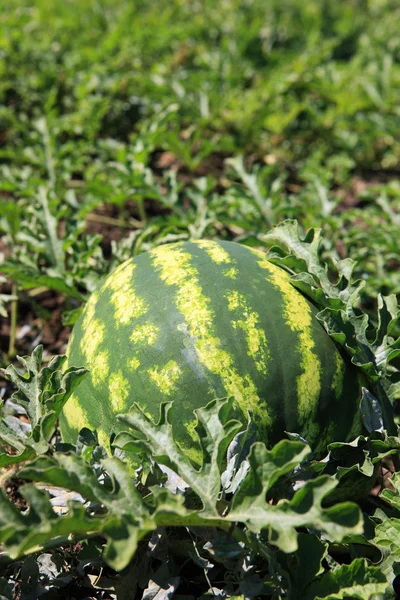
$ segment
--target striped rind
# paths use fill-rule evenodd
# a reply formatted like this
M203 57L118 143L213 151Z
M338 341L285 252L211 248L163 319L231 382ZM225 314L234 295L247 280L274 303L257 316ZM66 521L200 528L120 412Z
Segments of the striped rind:
M360 381L349 361L344 360L339 350L316 319L317 310L292 284L286 271L268 261L263 253L236 243L203 240L161 246L124 263L93 293L74 329L68 349L68 366L85 366L91 371L64 408L60 423L63 440L74 442L79 429L84 426L96 430L103 441L116 429L116 414L126 412L135 401L153 419L158 420L161 402L172 400L173 421L176 437L196 460L193 410L203 406L216 397L235 396L237 409L246 417L251 410L262 440L271 445L283 437L285 431L298 433L307 439L317 452L325 450L326 444L334 440L346 440L362 431L359 413Z

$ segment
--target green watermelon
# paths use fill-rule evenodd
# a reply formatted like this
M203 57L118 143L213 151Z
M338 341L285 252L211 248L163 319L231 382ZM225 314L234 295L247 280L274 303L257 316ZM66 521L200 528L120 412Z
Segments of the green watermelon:
M75 443L78 432L83 426L95 430L104 444L110 433L118 430L116 414L127 412L134 402L152 419L158 421L161 402L172 401L173 425L177 441L194 460L197 456L194 409L204 406L212 399L233 396L237 408L246 419L249 409L257 426L259 438L269 446L286 436L284 431L300 433L318 453L326 450L326 444L334 440L346 441L362 432L359 408L361 381L356 369L343 355L316 318L317 310L291 283L287 271L269 262L263 253L237 243L205 240L164 245L121 264L92 295L74 328L68 349L68 366L85 366L91 371L65 406L59 423L64 441Z

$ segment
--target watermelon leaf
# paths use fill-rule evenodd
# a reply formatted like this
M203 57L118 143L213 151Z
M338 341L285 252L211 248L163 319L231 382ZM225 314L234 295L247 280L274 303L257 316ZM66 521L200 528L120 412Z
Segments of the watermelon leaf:
M369 433L372 433L374 431L383 431L384 427L384 423L383 419L382 410L378 401L366 388L362 388L362 397L360 406L362 418L364 426Z
M396 464L397 458L400 448L400 437L388 436L386 431L374 430L367 437L359 436L351 442L335 442L328 445L329 454L323 461L311 461L307 466L309 470L315 474L325 474L335 478L339 485L325 498L325 503L330 504L344 500L365 500L371 490L378 480L379 474L379 469L391 460ZM386 493L385 489L382 494Z
M228 447L227 452L227 463L226 468L221 475L221 483L225 493L234 493L246 475L250 467L250 463L247 459L251 446L256 440L256 429L250 415L249 415L246 429L237 433Z
M7 304L13 302L17 301L17 296L12 294L6 294L0 293L0 316L6 318L8 314L6 307ZM0 285L1 285L6 282L6 278L0 275Z
M243 496L243 505L238 501L228 517L231 521L244 521L248 528L255 532L265 528L269 528L269 542L285 552L293 552L298 548L296 528L305 527L321 530L330 540L341 541L348 533L362 533L363 529L361 511L354 503L346 502L327 509L322 507L323 499L336 487L337 482L329 476L321 476L313 480L306 482L304 486L296 492L292 500L282 500L276 505L270 505L266 502L261 502L261 494L251 503Z
M87 531L71 529L71 534L86 537L92 533L103 534L107 540L104 555L105 560L116 569L122 569L128 564L136 550L138 541L149 531L155 529L156 525L135 486L127 466L116 457L110 457L102 461L103 470L100 474L81 457L74 454L55 453L53 457L39 457L21 470L20 476L30 480L39 481L76 492L89 502L87 516L94 514L93 523L89 520ZM69 521L71 509L69 505L68 514L54 517L61 521ZM49 530L46 542L50 545L53 535ZM35 551L27 546L24 550L28 552ZM7 547L7 539L2 541ZM14 551L18 556L18 547ZM24 494L24 487L20 490Z
M382 491L381 496L382 499L393 508L400 513L400 476L399 472L395 472L391 479L391 483L392 489L386 489ZM400 544L399 546L399 552L400 550Z
M290 600L303 600L308 586L321 574L325 571L322 562L328 556L328 544L320 539L314 534L308 534L300 533L298 537L298 548L295 553L285 555L281 554L281 560L290 576L288 577L290 588L289 596Z
M60 511L55 509L45 493L31 485L22 486L19 491L30 507L24 514L2 493L0 499L0 540L11 559L93 535L105 536L104 560L118 571L127 566L144 536L160 527L214 527L228 533L241 545L267 556L270 551L266 541L286 553L296 551L298 547L298 527L320 531L330 541L342 541L346 536L362 534L363 522L360 510L355 504L348 502L325 508L322 503L338 482L324 474L308 481L293 494L288 477L310 453L309 447L301 441L282 440L269 451L261 442L254 443L247 454L244 450L246 437L234 438L242 424L230 419L231 400L218 400L197 411L199 443L203 451L203 463L197 470L173 439L168 406L164 404L160 423L156 425L136 407L118 419L131 429L115 439L115 446L121 440L124 449L151 455L152 460L169 469L185 481L190 488L174 493L167 487L143 483L147 494L141 494L127 464L115 456L105 458L94 446L95 438L84 432L80 437L79 454L56 452L51 456L40 456L24 466L19 473L20 478L40 482L54 495L62 496L61 489L80 495ZM244 463L248 465L232 485L226 489L226 468L235 446L242 450L235 466L237 474ZM286 481L287 497L275 502L273 492L277 483ZM196 508L193 497L197 496L203 507Z
M70 502L68 508L68 515L59 518L53 509L46 493L39 490L34 484L28 484L20 487L19 491L29 506L29 510L23 514L5 495L0 489L0 539L2 544L7 551L8 556L12 559L63 543L69 543L73 540L85 537L99 530L101 523L101 519L89 515L83 505L78 502Z
M41 370L43 348L40 344L34 350L31 356L17 357L26 372L21 374L12 364L6 369L0 369L4 377L15 385L18 389L11 395L11 400L23 409L29 421L29 435L25 436L16 434L15 429L11 425L12 421L2 418L0 425L0 442L6 447L13 448L12 452L4 451L0 453L0 467L19 463L40 453L45 453L49 446L49 442L54 432L58 416L64 405L76 387L86 374L87 370L83 368L69 368L63 373L61 368L66 359L66 356L55 356L46 367Z
M196 413L201 426L197 429L205 458L200 469L196 469L176 444L168 416L170 407L164 404L161 421L156 425L136 407L126 414L117 416L121 422L140 432L140 437L131 432L116 437L114 445L127 451L140 450L150 454L155 461L167 466L186 482L202 502L203 508L197 515L204 523L211 520L214 525L225 527L229 523L242 523L252 532L257 533L267 528L270 542L287 552L295 551L297 547L297 527L317 527L332 539L339 540L349 533L361 533L363 529L361 513L355 504L345 503L327 509L322 507L323 499L338 485L335 480L326 475L307 482L296 492L291 500L283 500L272 506L268 501L268 493L281 478L289 475L310 453L309 446L299 441L282 440L269 451L261 441L253 444L246 459L247 463L244 475L234 487L234 494L222 503L222 488L225 478L220 466L222 456L220 451L234 435L238 428L237 422L233 421L217 425L217 420L229 417L230 400L218 400L211 403ZM193 524L193 515L187 515L187 524Z
M379 567L369 565L365 559L361 558L357 558L349 565L343 565L334 570L327 573L314 583L310 585L303 597L306 600L343 600L347 598L351 598L355 600L368 600L375 595L384 594L388 587L388 583L385 576Z
M356 265L355 261L348 259L336 262L335 266L338 276L337 284L332 283L328 276L328 265L321 260L319 253L322 238L320 229L309 229L304 239L300 237L297 220L285 220L262 237L264 241L278 245L270 248L267 258L276 264L286 266L294 274L293 283L314 300L321 302L322 298L329 307L339 303L352 306L358 297L360 290L365 286L365 282L359 280L352 282L352 274Z
M149 453L155 461L170 468L186 482L203 502L204 511L211 516L218 516L216 505L220 492L221 464L229 444L242 426L240 422L233 420L227 420L233 404L233 399L220 401L215 399L204 408L195 411L198 421L197 429L203 454L203 464L200 470L196 469L175 442L170 417L171 404L162 404L160 423L156 425L137 407L124 415L119 415L118 419L123 423L141 432L147 439L134 439L134 446L124 442L123 449L128 450L142 449ZM121 437L117 436L114 445L118 446ZM224 425L220 419L224 419Z
M29 289L43 287L53 290L80 301L84 301L84 296L74 287L72 279L69 275L62 277L48 268L47 273L38 273L37 270L28 265L24 265L20 263L13 262L12 259L8 259L2 266L2 271L11 278L16 281L21 289Z

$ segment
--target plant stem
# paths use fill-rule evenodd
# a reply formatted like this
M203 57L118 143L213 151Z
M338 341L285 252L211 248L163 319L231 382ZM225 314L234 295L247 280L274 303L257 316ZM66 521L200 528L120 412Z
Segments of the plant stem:
M141 200L137 200L137 206L141 220L144 223L142 224L146 223L147 219L147 217L146 212L144 206L144 202Z
M46 286L42 286L40 287L34 288L30 290L27 292L30 297L35 297L39 295L48 291L50 289Z
M45 157L49 180L50 186L52 191L55 192L56 186L56 177L54 159L53 155L52 142L46 118L43 118L43 131L42 133L43 137L43 141L45 152Z
M123 221L123 220L96 214L90 213L86 216L86 220L89 221L101 223L107 225L128 229L132 227L135 228L142 228L144 225L144 223L136 219L132 218L127 222Z
M17 295L18 291L17 286L14 282L12 285L12 295L16 298L11 301L11 313L10 330L10 334L8 354L8 358L13 358L15 355L16 327L17 329L17 307L18 299Z
M43 210L43 224L47 234L48 244L48 257L51 262L58 270L61 275L65 270L65 261L62 241L58 236L58 231L57 233L58 225L57 218L52 213L50 207L47 189L43 186L39 188L38 197Z

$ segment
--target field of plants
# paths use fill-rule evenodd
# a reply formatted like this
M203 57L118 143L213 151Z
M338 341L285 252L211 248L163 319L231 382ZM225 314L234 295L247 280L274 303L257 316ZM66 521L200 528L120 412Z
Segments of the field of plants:
M248 600L386 600L400 598L400 311L400 7L397 0L267 0L154 0L147 2L128 0L3 0L0 7L0 388L0 599L205 600L209 598ZM330 437L342 409L331 402L327 425L308 420L304 431L319 431L320 451L303 431L289 431L274 445L263 442L255 431L260 408L252 404L246 417L236 411L234 392L197 406L192 433L194 449L190 453L176 436L178 413L149 394L157 419L135 403L118 418L118 434L80 427L79 390L89 390L88 362L73 364L64 357L74 324L86 339L82 356L96 356L95 377L110 384L110 402L117 406L126 381L105 362L96 340L114 352L114 335L104 336L107 317L92 319L99 288L106 276L131 257L168 256L168 248L216 248L210 241L237 242L250 254L288 275L289 286L312 304L317 325L361 383L357 407L362 433L349 439ZM179 249L179 265L163 279L195 295L194 262L187 266ZM280 372L288 387L295 381L290 360L296 349L288 348L287 361L279 354ZM60 437L58 422L65 408L77 432L73 440ZM174 371L154 365L152 378L169 392ZM250 314L244 294L236 304L243 311L237 335L249 330ZM194 349L206 329L208 313L201 312L193 328ZM223 335L215 324L214 352L226 362ZM129 305L109 297L123 324ZM142 359L140 354L125 357L135 370ZM151 330L138 330L151 345ZM246 376L235 370L236 388ZM295 395L294 413L305 403ZM216 295L207 299L208 307L219 301ZM339 393L350 398L350 384ZM302 338L307 352L315 344Z

